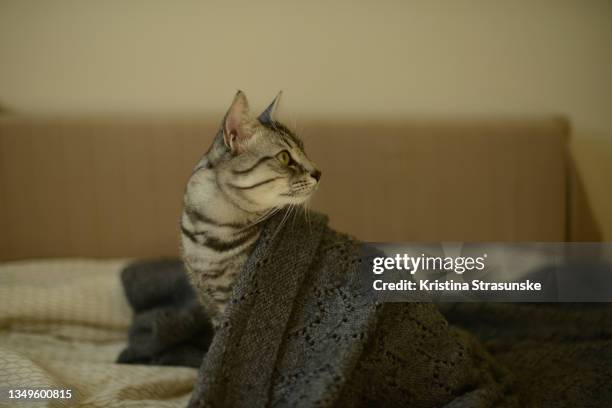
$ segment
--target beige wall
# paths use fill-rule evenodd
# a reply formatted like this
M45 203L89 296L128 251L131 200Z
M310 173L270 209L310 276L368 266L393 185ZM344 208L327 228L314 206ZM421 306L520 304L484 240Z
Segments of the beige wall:
M267 3L243 0L229 2L181 1L65 1L0 0L0 103L6 110L24 113L96 114L101 113L180 113L221 112L237 87L245 90L255 105L262 106L280 89L284 89L284 110L292 125L304 116L393 117L404 115L510 115L515 116L566 113L574 125L573 152L606 239L612 240L612 35L612 2L606 0L424 1L402 1Z

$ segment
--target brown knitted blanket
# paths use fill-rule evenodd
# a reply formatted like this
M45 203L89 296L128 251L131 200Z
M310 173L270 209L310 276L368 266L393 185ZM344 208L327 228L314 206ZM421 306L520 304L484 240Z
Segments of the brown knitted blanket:
M368 406L453 407L508 407L517 405L517 398L510 390L510 377L468 334L450 326L432 303L395 303L375 304L359 278L359 243L328 228L326 218L314 213L308 217L300 216L281 224L282 214L268 222L233 291L232 299L200 369L199 378L190 403L191 407L335 406L350 407Z

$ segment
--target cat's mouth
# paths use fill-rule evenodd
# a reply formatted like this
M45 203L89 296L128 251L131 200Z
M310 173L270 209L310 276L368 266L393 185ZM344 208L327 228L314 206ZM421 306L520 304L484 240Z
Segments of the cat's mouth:
M318 187L318 183L312 183L308 181L303 181L303 180L292 184L290 190L289 195L296 197L303 197L308 196L314 193Z
M300 200L305 200L311 197L318 187L316 185L308 188L304 188L297 190L291 191L287 193L281 194L281 196L295 199Z
M314 188L312 191L304 192L295 192L285 193L281 194L281 196L295 198L306 198L313 194L314 192Z

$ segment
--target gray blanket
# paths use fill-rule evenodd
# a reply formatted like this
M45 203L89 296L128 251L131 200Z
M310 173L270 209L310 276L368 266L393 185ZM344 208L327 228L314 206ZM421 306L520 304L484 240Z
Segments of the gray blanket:
M451 324L461 326L477 337L497 361L512 371L516 379L515 385L523 406L538 407L572 408L577 407L612 407L612 305L608 303L567 304L527 304L465 303L442 305L444 314Z
M328 228L326 218L318 214L298 215L282 224L282 214L268 222L234 289L232 298L202 365L190 407L336 406L370 406L374 403L385 406L434 407L493 407L516 406L516 398L510 391L511 382L508 373L494 363L488 354L466 333L450 327L434 305L425 303L397 303L375 304L359 278L359 248L355 241Z
M145 364L199 367L210 344L213 336L212 324L199 304L193 289L188 280L181 260L140 261L130 265L123 270L121 276L126 297L134 312L133 320L129 331L128 346L118 357L117 362L127 364Z
M545 407L608 407L612 397L612 308L608 305L452 304L402 303L374 304L362 286L358 274L359 253L356 241L328 229L324 217L312 214L307 218L300 216L281 224L282 214L268 223L234 290L231 302L206 356L211 334L208 320L193 303L195 297L179 262L145 262L126 269L123 276L125 291L136 311L129 348L121 355L130 362L152 364L202 365L191 403L191 407L260 406L399 406L422 407L499 407L522 406Z

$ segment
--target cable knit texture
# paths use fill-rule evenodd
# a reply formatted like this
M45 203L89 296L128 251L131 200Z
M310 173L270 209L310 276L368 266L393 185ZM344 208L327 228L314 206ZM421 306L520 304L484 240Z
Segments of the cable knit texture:
M362 283L359 274L359 243L330 229L324 216L312 214L295 217L282 224L282 214L267 223L254 251L237 281L230 301L201 369L189 407L323 406L364 407L373 405L424 407L493 407L516 406L517 401L509 390L510 382L507 372L494 364L489 355L467 334L450 327L434 305L425 303L375 303Z

